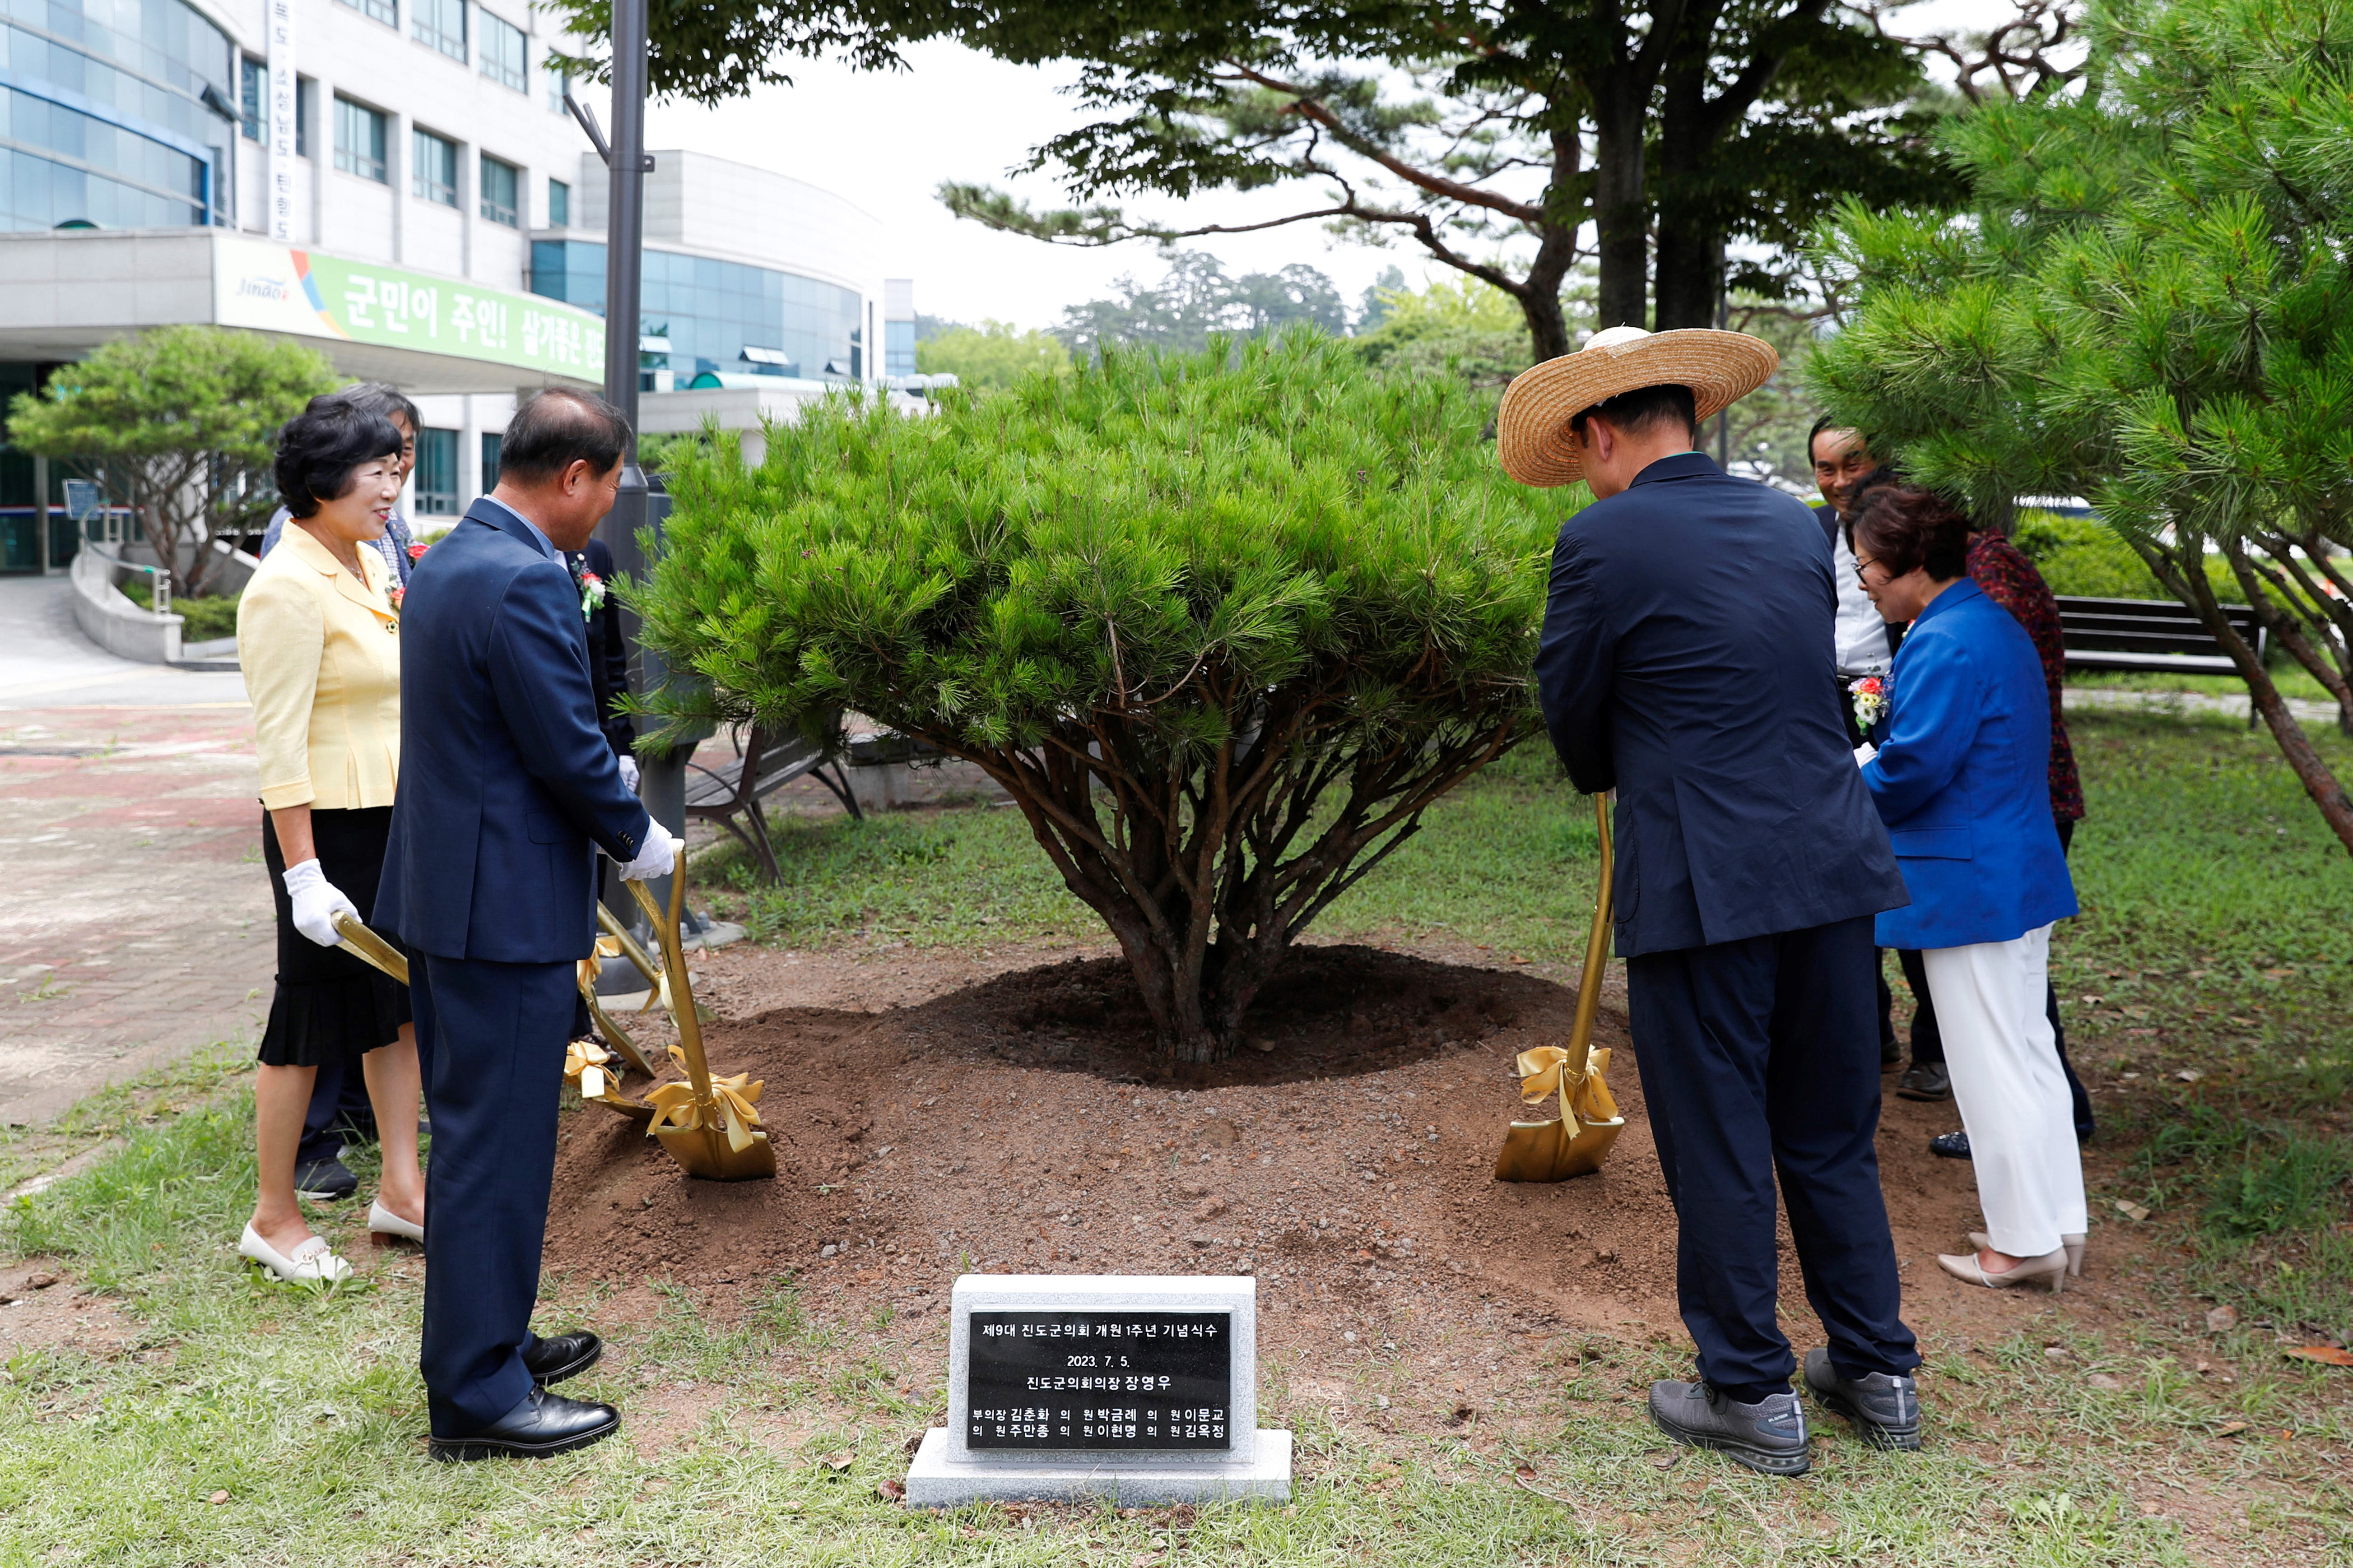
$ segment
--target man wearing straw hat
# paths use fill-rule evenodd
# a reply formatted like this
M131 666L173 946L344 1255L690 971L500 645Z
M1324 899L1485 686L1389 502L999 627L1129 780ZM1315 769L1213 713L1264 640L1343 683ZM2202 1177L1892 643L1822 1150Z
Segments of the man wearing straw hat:
M1828 542L1803 504L1725 472L1694 447L1699 423L1764 383L1778 365L1772 347L1741 332L1617 328L1596 333L1580 352L1532 367L1508 388L1498 415L1499 458L1514 479L1538 486L1586 481L1597 499L1561 527L1535 673L1551 738L1578 790L1617 790L1615 949L1626 960L1632 1038L1648 1117L1679 1226L1679 1306L1698 1349L1699 1382L1653 1384L1649 1411L1666 1434L1772 1474L1799 1475L1810 1463L1805 1411L1788 1386L1795 1358L1778 1325L1777 1175L1807 1292L1830 1343L1808 1354L1804 1378L1817 1400L1880 1447L1918 1447L1915 1338L1901 1320L1899 1281L1873 1146L1880 1106L1872 916L1908 901L1902 879L1851 754L1832 682L1835 596Z

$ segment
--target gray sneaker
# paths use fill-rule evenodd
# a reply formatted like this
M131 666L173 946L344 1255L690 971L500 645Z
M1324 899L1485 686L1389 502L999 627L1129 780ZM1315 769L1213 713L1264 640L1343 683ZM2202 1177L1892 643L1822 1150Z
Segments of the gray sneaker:
M1653 1382L1649 1395L1649 1412L1654 1424L1670 1437L1691 1446L1716 1450L1749 1468L1772 1475L1793 1476L1804 1473L1810 1466L1809 1438L1803 1409L1794 1393L1779 1393L1756 1404L1736 1403L1703 1383Z
M1873 1447L1884 1449L1916 1450L1921 1447L1919 1405L1915 1380L1908 1376L1875 1373L1855 1380L1843 1377L1834 1369L1827 1349L1818 1348L1808 1352L1803 1373L1805 1385L1826 1409L1849 1420L1857 1435Z

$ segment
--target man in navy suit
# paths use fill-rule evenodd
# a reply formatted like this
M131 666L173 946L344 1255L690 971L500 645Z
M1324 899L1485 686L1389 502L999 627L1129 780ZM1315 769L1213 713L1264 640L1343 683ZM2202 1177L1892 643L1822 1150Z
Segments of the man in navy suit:
M1901 1321L1898 1277L1873 1151L1880 1092L1873 967L1873 916L1905 902L1905 887L1847 742L1834 691L1830 545L1804 505L1756 483L1731 478L1694 447L1703 405L1670 375L1691 374L1719 408L1770 374L1770 350L1736 333L1615 330L1525 375L1544 431L1514 430L1512 399L1498 418L1506 468L1546 483L1582 476L1599 500L1567 520L1557 539L1536 672L1549 734L1578 790L1616 790L1616 952L1626 959L1633 1049L1663 1176L1679 1217L1679 1305L1697 1349L1701 1382L1654 1384L1650 1413L1667 1434L1773 1474L1800 1474L1809 1463L1804 1410L1788 1385L1795 1358L1777 1322L1777 1174L1810 1300L1830 1342L1807 1358L1808 1386L1875 1445L1917 1447L1915 1338Z
M553 1455L598 1440L617 1428L617 1411L546 1393L546 1386L587 1369L602 1352L593 1333L541 1340L531 1332L555 1144L557 1100L575 1003L575 964L593 950L596 848L602 847L631 879L668 875L679 846L627 789L599 721L579 593L565 562L611 508L630 433L617 410L588 394L549 390L523 402L505 432L498 484L417 566L404 603L402 773L374 922L399 935L414 955L411 987L434 1137L427 1183L427 1280L421 1356L436 1458Z

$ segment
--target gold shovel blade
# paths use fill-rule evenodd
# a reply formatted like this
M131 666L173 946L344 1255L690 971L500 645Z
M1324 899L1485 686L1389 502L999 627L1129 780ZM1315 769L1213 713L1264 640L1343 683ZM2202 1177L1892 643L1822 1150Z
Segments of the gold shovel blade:
M691 1177L718 1181L772 1179L777 1174L774 1151L765 1132L754 1131L751 1143L739 1151L731 1147L724 1129L706 1126L689 1130L661 1130L654 1135Z
M1512 1123L1495 1165L1494 1175L1500 1181L1549 1183L1598 1172L1624 1126L1623 1118L1606 1122L1580 1124L1574 1137L1567 1136L1562 1121Z
M721 1181L772 1179L777 1174L774 1151L764 1133L754 1131L752 1142L740 1150L731 1147L712 1087L701 1034L701 1019L694 1002L680 931L687 868L682 854L672 874L670 907L665 914L640 880L625 882L659 933L662 947L662 969L672 980L677 1005L673 1015L702 1124L694 1129L659 1130L654 1134L691 1176Z

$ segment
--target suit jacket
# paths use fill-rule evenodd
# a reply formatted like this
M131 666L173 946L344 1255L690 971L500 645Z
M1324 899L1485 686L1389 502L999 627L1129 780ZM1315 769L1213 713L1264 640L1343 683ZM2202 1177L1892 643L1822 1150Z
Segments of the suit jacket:
M2043 673L2034 645L2015 619L1972 582L1963 578L1943 591L1911 626L1894 665L1887 740L1861 774L1890 834L1912 900L1908 908L1879 917L1876 940L1884 947L1938 948L2007 941L2078 910L2047 793L2050 721Z
M1579 791L1619 790L1615 824L1617 951L1623 956L1707 945L1870 915L1905 902L1904 884L1852 759L1837 704L1832 634L1835 601L1828 542L1802 504L1757 483L1728 477L1705 455L1693 451L1655 461L1624 491L1569 517L1556 543L1536 675L1553 743Z
M308 531L297 526L253 575L239 599L237 616L238 658L254 710L261 800L266 808L369 809L394 804L399 770L401 642L399 619L386 593L394 575L378 552L364 547L355 552L368 581L361 584Z
M616 565L608 544L592 537L582 551L570 552L567 563L576 583L584 573L594 574L609 587L602 606L587 616L589 666L599 723L617 757L631 752L635 737L633 719L613 708L614 699L629 692L627 648L621 627L619 600L608 590L616 575Z
M578 592L560 557L520 518L486 497L417 565L404 605L402 753L404 768L374 918L415 950L439 956L518 963L569 962L588 955L594 942L595 843L620 861L635 858L649 832L648 812L622 784L613 751L599 729Z

